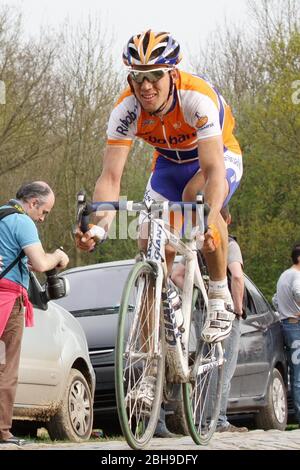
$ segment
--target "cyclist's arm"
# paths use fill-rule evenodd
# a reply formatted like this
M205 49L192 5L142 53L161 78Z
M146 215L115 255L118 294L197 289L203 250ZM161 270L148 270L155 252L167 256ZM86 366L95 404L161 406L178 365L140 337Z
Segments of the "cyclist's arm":
M125 146L110 146L108 145L105 150L103 161L103 167L102 172L96 183L92 201L115 201L119 199L121 179L123 174L124 167L131 147ZM114 217L114 213L109 211L105 213L97 213L96 222L99 222L102 227L108 223L109 227ZM105 218L104 225L102 225L102 219Z
M222 136L216 136L198 141L198 154L201 168L205 178L205 198L210 206L210 211L208 219L208 224L212 224L216 223L219 214L226 196L227 186L226 186L223 144Z
M102 172L96 183L93 198L93 202L102 201L113 201L118 200L120 191L121 180L125 164L129 153L130 147L128 146L110 146L108 145L105 150L103 160L103 167ZM77 233L76 238L76 245L84 251L91 251L95 248L96 242L93 237L93 234L88 231L84 236L81 232ZM98 225L104 229L106 233L107 233L115 215L114 211L110 211L106 212L97 212L93 219L93 223Z
M108 145L105 150L103 160L103 167L102 172L96 183L92 201L114 201L119 200L121 180L125 164L129 153L130 147L126 146L110 146ZM112 211L107 212L98 212L94 219L94 223L104 228L107 233L116 213Z

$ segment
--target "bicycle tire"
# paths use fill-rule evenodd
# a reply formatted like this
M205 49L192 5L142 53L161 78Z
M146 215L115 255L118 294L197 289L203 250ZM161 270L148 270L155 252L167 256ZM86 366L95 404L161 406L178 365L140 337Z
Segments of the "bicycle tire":
M201 335L202 328L204 324L207 311L207 305L200 290L194 286L193 297L190 335L189 342L189 352L190 382L183 384L183 397L185 414L188 428L191 436L195 443L199 445L206 445L211 438L216 428L220 410L224 370L224 365L223 348L221 343L217 343L209 344L202 340Z
M157 280L154 268L150 263L143 261L136 264L129 274L123 291L120 308L116 346L115 369L116 396L119 419L123 434L130 447L134 449L141 449L146 446L154 434L158 419L162 400L164 369L164 333L161 313L158 338L158 351L156 355L153 349L153 325L148 316L152 308L151 297L155 298L157 287ZM145 402L146 398L141 398L145 381L149 381L149 375L151 379L153 396L151 404Z

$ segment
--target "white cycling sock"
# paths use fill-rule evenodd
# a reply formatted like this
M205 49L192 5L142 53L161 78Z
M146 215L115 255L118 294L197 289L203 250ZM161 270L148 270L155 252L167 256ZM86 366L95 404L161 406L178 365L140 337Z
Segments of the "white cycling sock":
M215 298L213 297L225 299L231 296L229 292L227 278L223 279L225 280L215 281L209 280L209 287L208 294L209 298Z

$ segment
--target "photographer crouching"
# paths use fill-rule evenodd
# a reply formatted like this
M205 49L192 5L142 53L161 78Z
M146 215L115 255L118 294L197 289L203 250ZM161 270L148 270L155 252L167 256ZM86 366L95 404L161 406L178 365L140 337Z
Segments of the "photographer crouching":
M25 315L25 326L33 326L33 308L28 298L27 292L29 284L29 269L39 272L45 272L57 268L65 269L70 259L60 248L51 253L45 253L41 243L35 223L43 222L53 207L55 200L54 193L47 183L40 181L36 181L21 186L16 195L16 199L12 199L0 208L0 254L2 258L2 264L0 274L0 341L4 344L5 354L5 360L0 361L0 444L12 444L21 445L25 442L11 434L13 408L17 386L21 344Z

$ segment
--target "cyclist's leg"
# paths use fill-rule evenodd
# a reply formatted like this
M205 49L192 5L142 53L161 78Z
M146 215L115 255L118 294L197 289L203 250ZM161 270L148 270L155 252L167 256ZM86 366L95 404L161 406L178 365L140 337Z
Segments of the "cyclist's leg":
M205 258L207 263L210 276L209 293L208 318L202 332L203 338L207 341L221 341L229 335L235 315L233 313L234 308L231 296L228 288L226 272L227 268L227 259L228 237L227 224L219 214L218 227L221 238L221 243L219 248L213 253L204 251ZM239 185L242 174L242 156L227 150L224 154L224 159L226 170L226 191L223 206L227 204ZM210 195L207 195L208 203Z
M228 238L227 225L220 214L216 223L218 230L220 234L221 242L214 252L204 250L204 254L208 268L210 279L209 290L208 295L209 299L208 314L207 320L202 333L206 341L221 341L229 335L234 317L233 312L233 304L227 283L226 271L227 269L227 254ZM224 155L226 171L226 179L224 182L224 205L226 205L238 186L242 175L242 161L241 156L227 150ZM206 191L205 180L200 170L191 180L187 185L184 191L183 196L184 200L190 200L194 198L199 190L204 192L205 200L209 203L212 195Z

